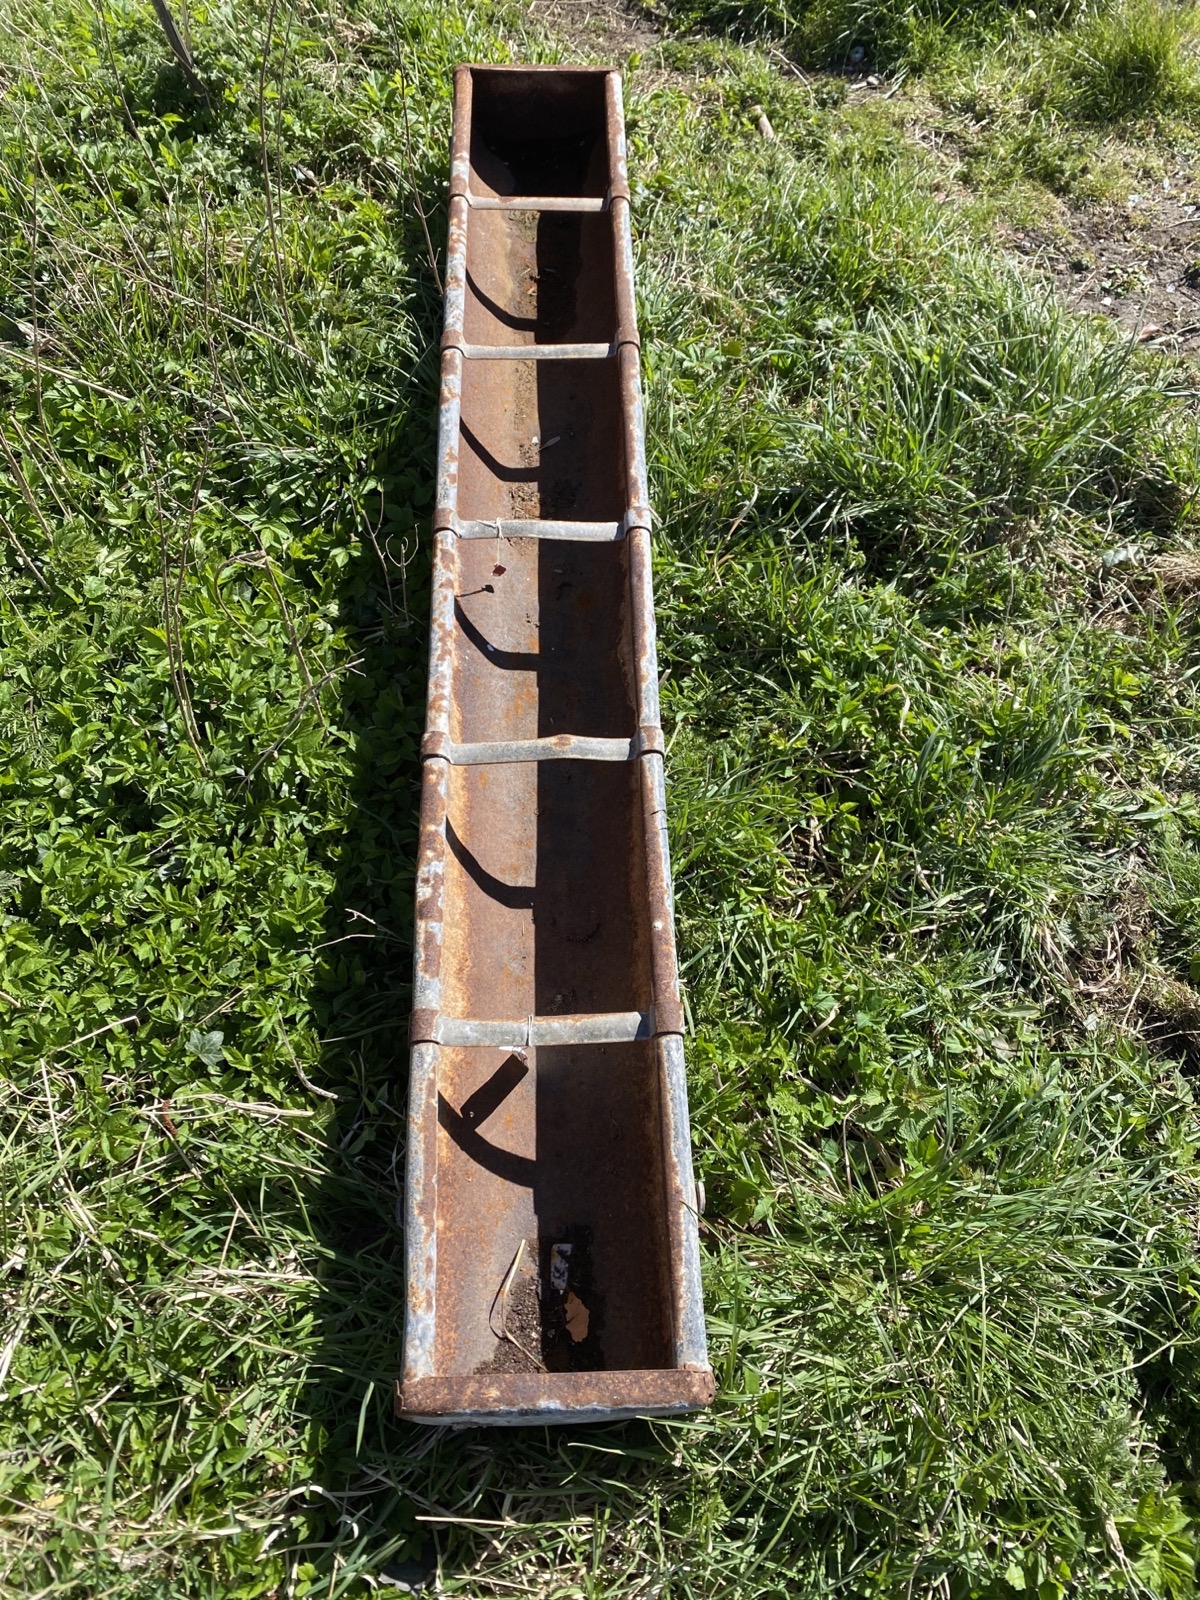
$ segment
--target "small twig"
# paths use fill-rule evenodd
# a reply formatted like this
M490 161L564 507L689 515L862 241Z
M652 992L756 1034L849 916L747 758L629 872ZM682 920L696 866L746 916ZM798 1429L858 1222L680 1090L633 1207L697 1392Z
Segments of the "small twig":
M14 1319L9 1336L0 1352L0 1390L6 1380L13 1357L34 1314L32 1309L27 1309Z
M245 566L265 571L279 605L283 620L305 684L306 697L314 698L318 717L324 727L328 730L328 724L316 696L316 689L285 597L275 574L273 562L256 532L259 546L258 557L248 552L231 557L222 563L222 569L232 566ZM214 586L216 597L223 610L253 643L258 643L253 634L230 612Z
M392 930L366 914L351 907L346 907L346 913L348 917L368 922L382 933L392 938L400 939L399 935Z
M211 102L207 88L196 69L194 60L187 42L178 28L165 0L150 0L169 46L189 83L211 109Z
M31 275L30 298L31 322L33 329L32 353L35 371L35 398L38 417L42 431L49 439L50 433L46 423L43 404L43 388L40 355L41 336L39 327L37 283L36 275L38 240L38 190L37 185L39 162L35 155L31 172L31 238L30 243Z
M278 0L271 0L268 12L262 58L258 82L258 117L260 129L260 148L268 224L281 301L281 308L292 344L297 344L295 330L291 319L279 240L274 211L274 199L271 181L266 119L265 85Z
M197 181L194 186L197 202L196 213L199 218L202 242L202 295L203 311L202 324L207 352L214 381L223 396L226 412L243 445L247 442L219 365L212 331L212 308L210 303L211 273L211 242L208 222L206 194Z
M166 526L157 476L154 485L158 517L164 617L164 631L167 648L169 674L184 725L185 733L204 773L209 771L202 747L187 682L183 650L181 619L178 604L178 590L182 582L182 569L174 597L171 590L170 561ZM184 536L181 563L186 559L187 534Z
M1143 972L1138 982L1124 1014L1122 1018L1121 1027L1124 1028L1128 1026L1131 1015L1146 981L1147 974Z
M308 695L311 699L322 727L328 731L328 723L324 715L298 634L292 620L290 609L274 571L274 565L256 530L259 548L264 560L264 567L280 608L286 630L293 648Z
M263 544L260 532L246 519L234 512L235 519L247 526L254 534L259 553L258 560L247 554L231 557L222 563L222 568L235 565L258 567L265 570L279 605L286 629L305 684L306 696L312 699L321 725L328 730L328 723L319 702L318 686L314 684L300 640L284 595L275 573L273 560ZM232 620L236 621L220 599L218 592L218 599Z
M839 1001L833 1008L827 1017L813 1029L810 1037L814 1037L825 1030L826 1028L830 1027L839 1014L841 1009L841 1004Z
M442 293L444 288L425 211L422 204L415 176L416 167L413 151L408 111L408 82L404 64L403 46L397 32L394 17L389 12L389 17L402 93L401 105L406 159L408 167L407 175L411 190L414 207L419 217L426 245L427 256L438 291Z
M52 590L37 564L25 549L15 531L12 527L7 518L0 517L0 519L22 562L33 575L45 593L50 596Z
M226 1013L249 991L248 987L244 986L229 996L219 1004L195 1021L194 1026L197 1030L216 1017Z
M305 1073L295 1053L281 1019L277 1015L276 1026L299 1079L305 1088L319 1097L337 1102L341 1097L334 1092L320 1087L311 1081Z
M72 373L40 361L35 351L31 356L12 348L6 348L2 353L3 359L23 362L34 367L40 383L40 376L43 372L103 395L121 403L132 406L135 402L132 397L116 391L76 373Z
M525 1241L521 1239L508 1269L493 1301L490 1316L494 1316L497 1304L501 1307L501 1337L507 1337L506 1320L507 1296L525 1249Z
M38 1062L45 1092L48 1114L53 1141L61 1165L63 1158L63 1152L58 1130L58 1123L45 1058Z
M73 1049L98 1037L122 1027L139 1022L139 1013L134 1013L112 1021L107 1024L73 1040L69 1043L52 1049L49 1055L54 1056Z
M525 1250L525 1242L522 1238L519 1244L509 1267L493 1301L489 1317L493 1333L496 1333L493 1319L498 1305L500 1310L500 1329L497 1337L511 1343L539 1370L545 1371L545 1365L507 1328L507 1308L509 1291Z
M65 521L68 514L67 510L59 494L52 475L38 457L37 449L14 411L9 418L17 435L18 439L38 466L43 480ZM52 439L47 435L46 445L57 469L60 479L65 482L68 476L68 470L55 448Z
M54 535L43 513L37 503L23 469L9 443L4 431L0 428L0 446L24 501L40 527L49 545L54 546Z
M808 83L812 81L810 75L804 71L793 61L776 45L770 45L767 52L777 59L782 69L801 82Z
M100 28L104 43L106 57L110 68L116 93L121 105L126 130L146 151L146 145L139 127L133 115L124 91L121 74L117 63L107 19L103 6L96 4L93 9Z
M297 1109L281 1107L270 1103L243 1102L215 1093L205 1093L190 1097L181 1105L181 1096L177 1095L172 1102L181 1117L192 1114L192 1108L213 1104L230 1111L239 1111L255 1117L300 1120L310 1119L317 1114L310 1108ZM148 1110L139 1107L137 1114L158 1117L157 1108Z
M377 532L371 525L370 519L364 512L364 523L367 534L376 553L384 580L387 593L389 613L394 615L394 606L387 564L383 551L378 543ZM381 493L380 514L380 525L382 525L384 509L384 501Z
M248 783L264 765L273 758L286 742L303 717L307 699L307 691L281 735L258 759L241 780L243 786ZM358 657L347 663L329 670L314 684L314 692L319 692L323 686L344 671L351 671L361 665L363 657Z

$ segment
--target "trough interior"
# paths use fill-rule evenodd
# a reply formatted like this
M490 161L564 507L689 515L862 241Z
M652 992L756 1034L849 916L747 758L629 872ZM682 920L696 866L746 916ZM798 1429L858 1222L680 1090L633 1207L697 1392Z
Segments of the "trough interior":
M646 1042L532 1049L441 1048L438 1053L436 1368L443 1375L668 1368L674 1355L658 1045ZM648 1010L652 1002L642 774L638 762L550 761L454 766L448 778L441 982L445 1014L486 1020ZM629 739L636 731L626 544L496 537L457 542L450 732L460 744L570 734ZM457 514L464 519L552 518L616 522L626 511L624 439L616 360L469 360L464 364ZM470 344L609 343L615 334L614 249L609 214L509 213L472 209L468 228L466 334ZM604 195L608 182L603 74L475 73L471 187L478 194Z
M565 342L601 343L611 340L616 321L612 221L609 213L526 212L473 209L468 218L468 264L463 330L469 343L514 345Z
M455 594L453 737L460 742L543 737L566 733L602 737L630 737L637 727L626 600L627 572L625 546L575 541L491 538L459 541Z
M462 519L557 519L579 521L616 521L626 513L626 487L618 369L615 360L470 360L464 364L460 429L458 514Z
M626 511L624 443L616 361L495 361L474 359L464 365L457 510L463 519L530 518L615 521ZM472 207L468 219L464 335L473 345L607 344L616 335L615 256L611 213L494 212ZM608 182L602 74L569 75L566 92L558 75L476 74L471 188L478 194L604 195ZM575 153L574 166L562 154L568 145Z
M443 1375L520 1372L617 1370L667 1368L673 1361L655 1043L544 1048L523 1053L481 1048L439 1051L438 1222L436 1365Z
M609 184L604 73L583 71L529 72L475 70L472 75L471 186L477 194L603 197Z

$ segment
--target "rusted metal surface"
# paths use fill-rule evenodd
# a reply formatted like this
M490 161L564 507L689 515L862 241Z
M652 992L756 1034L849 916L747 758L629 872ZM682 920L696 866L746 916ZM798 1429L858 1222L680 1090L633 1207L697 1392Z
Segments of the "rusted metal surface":
M456 76L439 434L430 664L418 872L406 1211L409 1286L399 1412L427 1422L536 1423L690 1411L710 1400L668 859L628 192L619 75L602 69L462 67Z
M476 1422L489 1412L503 1411L515 1422L538 1424L563 1419L556 1413L566 1413L570 1421L609 1421L615 1418L674 1413L703 1407L712 1397L712 1378L706 1373L686 1371L648 1371L581 1373L523 1374L422 1379L403 1391L404 1413L416 1420L435 1422Z

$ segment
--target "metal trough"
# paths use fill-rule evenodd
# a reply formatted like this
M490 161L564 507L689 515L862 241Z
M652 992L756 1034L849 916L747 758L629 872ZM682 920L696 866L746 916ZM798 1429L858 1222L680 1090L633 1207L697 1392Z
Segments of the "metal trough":
M423 1422L541 1423L688 1411L708 1403L714 1388L706 1354L666 832L647 505L620 76L604 69L460 67L456 73L429 681L418 874L407 1180L408 1293L399 1413Z

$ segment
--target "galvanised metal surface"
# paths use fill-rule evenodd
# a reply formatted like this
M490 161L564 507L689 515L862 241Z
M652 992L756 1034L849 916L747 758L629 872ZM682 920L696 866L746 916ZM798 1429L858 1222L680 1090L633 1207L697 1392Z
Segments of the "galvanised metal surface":
M456 83L440 407L431 644L418 872L406 1217L409 1285L399 1412L422 1422L533 1423L693 1411L713 1396L705 1342L668 855L628 192L619 74L601 69L460 67Z

